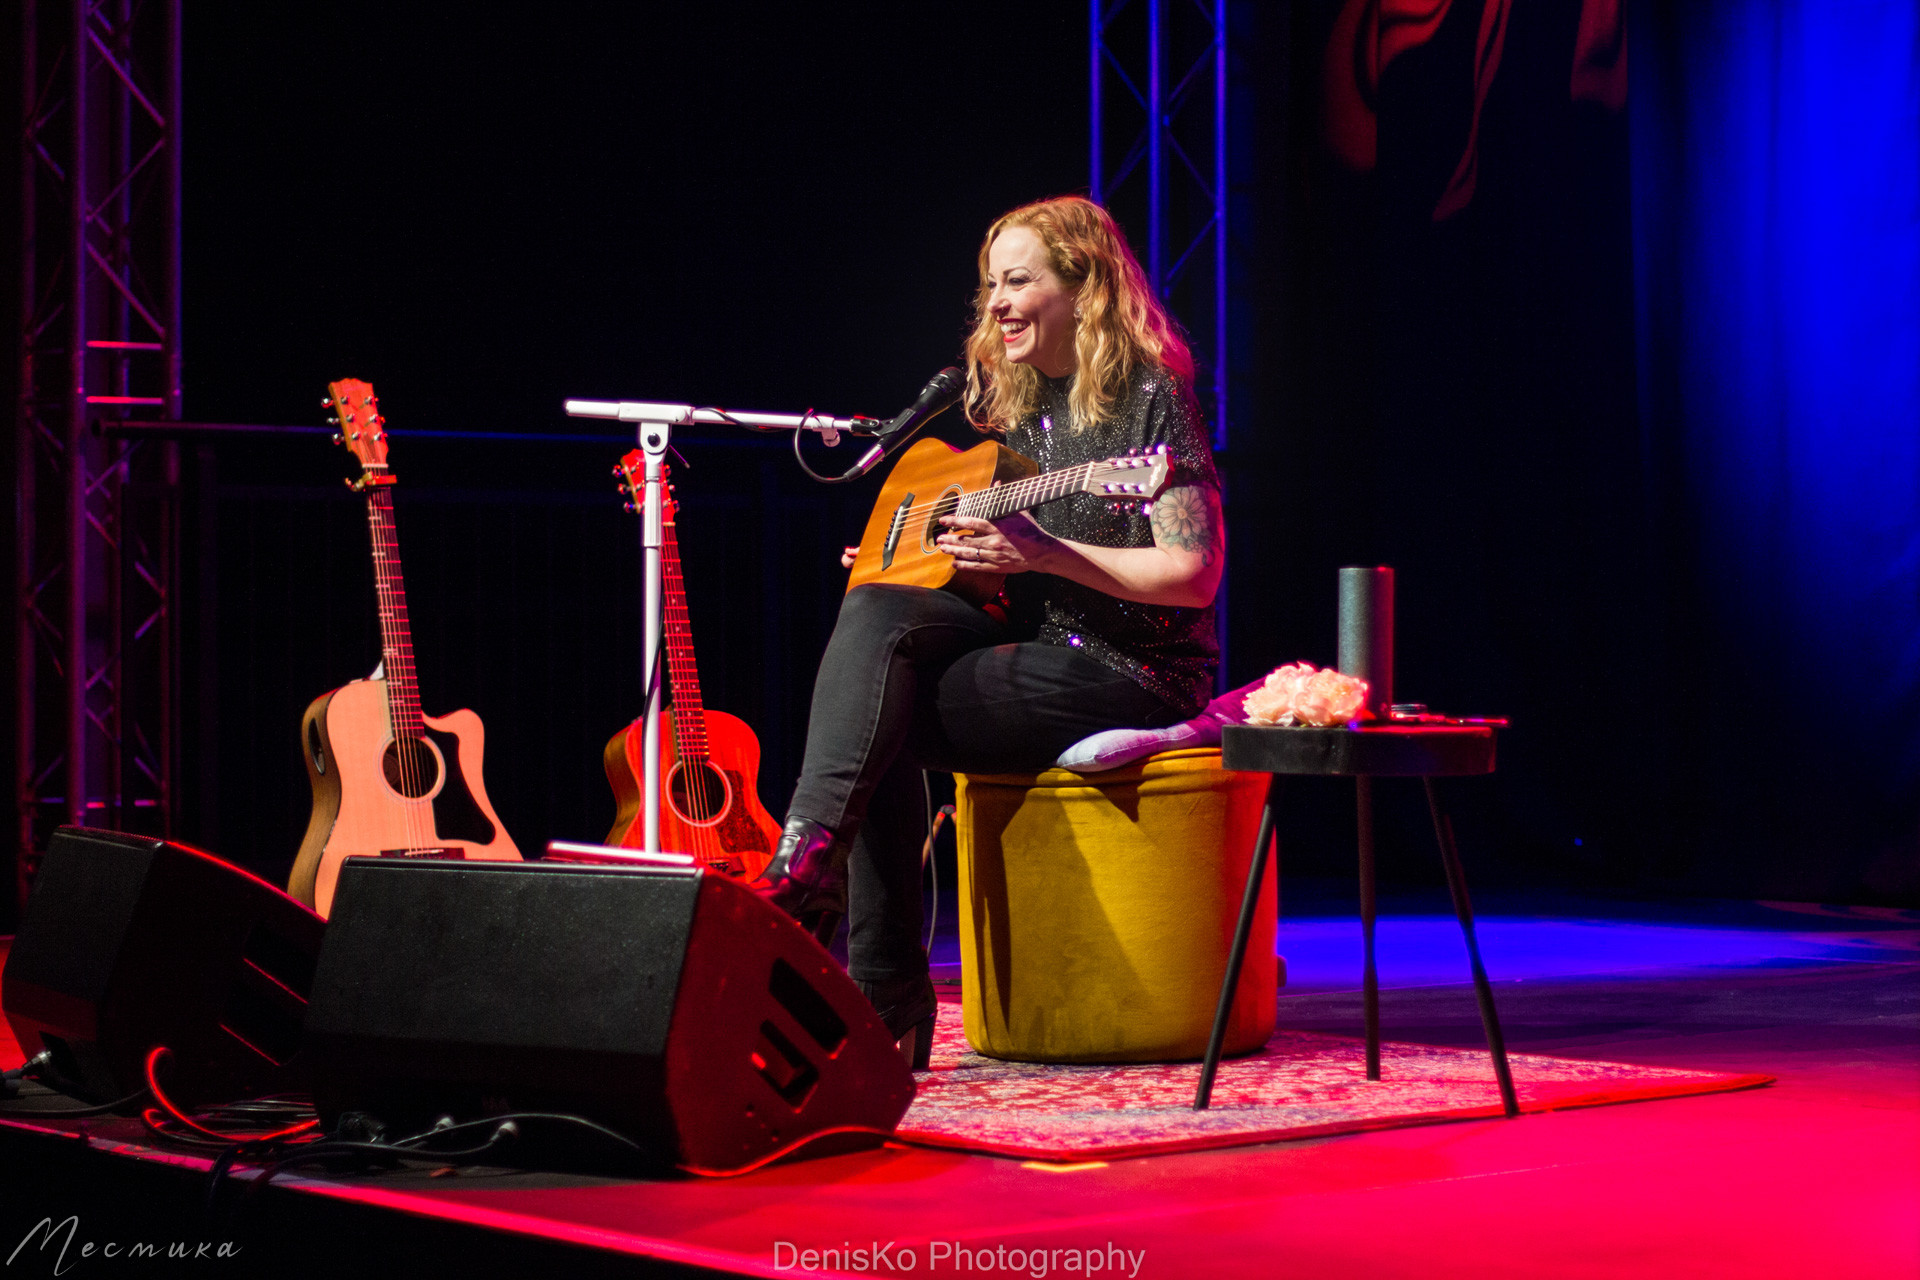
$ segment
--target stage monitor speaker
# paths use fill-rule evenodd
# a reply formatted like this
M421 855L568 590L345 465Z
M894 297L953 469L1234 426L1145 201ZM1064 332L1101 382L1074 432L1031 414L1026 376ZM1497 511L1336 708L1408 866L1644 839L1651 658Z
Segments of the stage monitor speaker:
M443 1115L462 1121L512 1113L543 1112L582 1116L626 1136L654 1162L713 1172L743 1169L832 1132L891 1133L913 1098L913 1076L874 1011L831 956L789 918L735 880L694 867L642 868L569 864L348 859L343 865L307 1019L316 1105L329 1132L349 1113L362 1113L385 1127L390 1138L424 1130Z
M305 1088L301 1025L325 923L318 916L265 881L198 849L148 836L62 826L49 843L6 966L0 1005L26 1055L49 1052L54 1086L92 1103L107 1103L133 1094L145 1085L145 1060L152 1047L165 1046L173 1055L159 1076L170 1098L189 1105Z

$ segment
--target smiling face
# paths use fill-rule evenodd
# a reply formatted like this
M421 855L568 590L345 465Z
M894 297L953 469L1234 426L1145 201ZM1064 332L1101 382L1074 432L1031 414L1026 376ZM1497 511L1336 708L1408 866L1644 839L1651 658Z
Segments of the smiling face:
M1044 243L1029 227L1017 225L1005 229L988 249L987 311L1000 330L1008 361L1031 365L1051 378L1070 376L1077 369L1075 296L1052 270Z

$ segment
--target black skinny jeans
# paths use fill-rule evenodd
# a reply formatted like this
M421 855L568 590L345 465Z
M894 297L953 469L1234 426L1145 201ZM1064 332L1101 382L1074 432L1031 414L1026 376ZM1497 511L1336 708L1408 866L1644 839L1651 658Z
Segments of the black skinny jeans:
M951 592L873 583L853 589L844 600L816 680L804 764L788 814L806 817L853 841L849 861L849 974L865 982L910 978L926 971L920 854L928 821L921 770L985 773L1026 772L1047 768L1064 748L1099 730L1172 724L1186 716L1124 675L1075 650L1032 641L1016 642L1005 625Z

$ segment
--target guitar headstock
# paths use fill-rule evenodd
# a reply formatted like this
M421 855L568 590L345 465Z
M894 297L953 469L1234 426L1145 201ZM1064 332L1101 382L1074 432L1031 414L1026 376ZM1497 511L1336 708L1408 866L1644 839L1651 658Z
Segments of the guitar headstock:
M386 434L374 390L369 383L356 379L342 379L329 383L329 394L322 405L336 411L332 421L339 429L333 440L345 445L362 465L363 473L360 481L348 483L358 491L368 485L392 484L394 479L388 470Z
M645 489L644 467L645 455L643 450L636 448L624 455L613 469L613 473L619 480L616 490L629 498L623 509L634 514L640 511ZM668 472L667 463L662 462L662 482L666 493L662 514L664 522L671 523L675 507L671 487L665 483Z
M1163 443L1149 451L1136 451L1090 464L1084 487L1086 492L1117 500L1150 503L1167 481L1172 463Z

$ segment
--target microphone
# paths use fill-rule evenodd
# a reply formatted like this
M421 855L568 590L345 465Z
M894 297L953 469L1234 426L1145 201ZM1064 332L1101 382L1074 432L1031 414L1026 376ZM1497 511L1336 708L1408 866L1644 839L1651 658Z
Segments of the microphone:
M880 429L876 443L851 469L849 478L865 474L886 457L902 446L926 423L957 401L964 394L966 382L964 371L954 367L943 368L929 381L912 404Z

